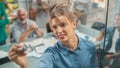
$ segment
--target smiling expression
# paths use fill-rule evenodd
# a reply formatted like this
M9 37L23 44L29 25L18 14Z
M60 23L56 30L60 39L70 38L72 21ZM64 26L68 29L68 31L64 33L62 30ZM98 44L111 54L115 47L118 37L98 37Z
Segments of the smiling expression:
M74 29L76 28L76 23L75 22L71 22L64 16L58 16L60 17L56 17L51 20L50 26L52 31L57 38L61 41L68 41L73 38L71 37L74 37L75 35Z

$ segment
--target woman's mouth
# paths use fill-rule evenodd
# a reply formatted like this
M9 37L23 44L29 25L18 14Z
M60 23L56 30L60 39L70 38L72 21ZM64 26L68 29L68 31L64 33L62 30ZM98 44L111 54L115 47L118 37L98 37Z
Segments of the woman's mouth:
M62 35L58 35L59 40L60 39L64 39L65 35L61 34Z

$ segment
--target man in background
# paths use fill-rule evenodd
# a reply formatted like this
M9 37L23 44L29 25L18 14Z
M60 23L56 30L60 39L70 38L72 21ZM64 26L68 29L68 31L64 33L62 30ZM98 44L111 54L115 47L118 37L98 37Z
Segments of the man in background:
M28 13L27 12L25 9L21 8L22 9L18 9L17 15L18 19L14 22L12 29L12 34L13 40L12 38L13 42L23 42L29 39L30 38L37 37L35 36L42 37L43 36L43 32L39 29L37 25L34 21L27 18Z

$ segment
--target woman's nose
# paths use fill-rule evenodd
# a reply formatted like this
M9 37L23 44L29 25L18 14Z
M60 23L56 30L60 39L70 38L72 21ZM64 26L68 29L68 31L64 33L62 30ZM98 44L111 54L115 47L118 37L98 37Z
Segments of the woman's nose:
M56 30L56 32L62 32L62 28L60 27L59 26Z

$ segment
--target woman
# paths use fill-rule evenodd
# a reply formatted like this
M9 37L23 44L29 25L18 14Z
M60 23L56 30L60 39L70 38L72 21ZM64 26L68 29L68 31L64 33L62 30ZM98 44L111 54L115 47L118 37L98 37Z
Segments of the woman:
M52 47L47 48L42 56L41 55L39 66L38 64L38 68L98 68L98 66L95 53L95 48L93 44L87 40L85 39L80 38L75 32L76 24L76 18L72 12L70 11L68 6L63 4L61 5L57 5L53 6L53 7L50 12L50 17L49 21L50 23L50 27L53 33L58 39L59 41ZM10 49L9 54L9 58L16 63L22 68L28 68L29 66L27 61L26 60L26 56L24 52L20 52L19 50L20 46L14 46Z

